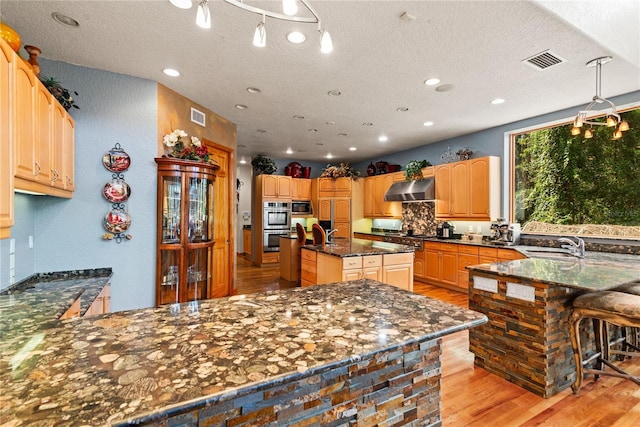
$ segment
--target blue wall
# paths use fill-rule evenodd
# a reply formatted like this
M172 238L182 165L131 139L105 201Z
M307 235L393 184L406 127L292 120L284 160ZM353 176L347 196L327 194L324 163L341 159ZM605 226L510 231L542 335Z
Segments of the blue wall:
M121 310L155 305L156 166L153 160L157 155L157 83L141 79L63 63L40 59L42 76L55 77L66 87L78 92L76 102L81 107L70 111L76 123L75 138L75 174L76 190L71 200L45 196L31 196L16 194L15 224L11 238L16 240L16 280L20 280L36 272L45 272L104 267L113 267L112 294L112 310ZM102 187L111 180L111 173L102 166L102 155L118 142L131 157L131 167L125 174L125 180L131 186L132 194L127 204L132 221L129 231L134 239L120 243L102 240L103 229L102 220L112 206L102 195ZM9 283L8 266L9 238L0 242L0 285L5 288ZM28 235L34 235L35 244L33 249L28 248Z

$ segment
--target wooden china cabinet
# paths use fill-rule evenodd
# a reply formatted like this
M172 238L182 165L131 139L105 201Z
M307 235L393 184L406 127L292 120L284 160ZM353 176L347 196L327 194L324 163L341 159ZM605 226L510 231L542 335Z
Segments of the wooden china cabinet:
M161 305L212 298L213 289L214 201L214 183L219 165L167 158L155 158L158 168L157 211L157 239L156 304Z

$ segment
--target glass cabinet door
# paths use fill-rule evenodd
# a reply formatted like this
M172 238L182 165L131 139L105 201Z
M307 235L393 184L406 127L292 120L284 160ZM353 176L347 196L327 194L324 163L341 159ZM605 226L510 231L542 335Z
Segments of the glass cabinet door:
M209 292L209 285L211 282L211 271L212 247L204 247L202 248L187 250L187 293L186 300L189 301L206 299Z
M190 177L188 186L189 190L188 217L188 239L189 243L205 242L213 240L213 228L210 227L213 214L213 181L205 178Z
M181 250L160 250L160 270L161 268L160 276L162 280L159 287L158 294L158 298L159 304L166 304L175 303L180 301L180 254Z
M162 215L162 243L178 243L180 239L181 205L181 178L173 176L163 176Z

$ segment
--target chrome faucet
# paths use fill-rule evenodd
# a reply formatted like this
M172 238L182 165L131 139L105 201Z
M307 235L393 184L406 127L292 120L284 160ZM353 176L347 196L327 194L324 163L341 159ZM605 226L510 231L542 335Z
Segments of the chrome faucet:
M330 237L332 234L338 231L338 229L333 229L327 232L326 233L326 242L329 243Z
M568 250L573 255L579 258L584 258L585 254L585 246L584 241L580 238L576 236L576 241L569 238L559 238L557 242L568 243L565 245L561 245L561 247Z

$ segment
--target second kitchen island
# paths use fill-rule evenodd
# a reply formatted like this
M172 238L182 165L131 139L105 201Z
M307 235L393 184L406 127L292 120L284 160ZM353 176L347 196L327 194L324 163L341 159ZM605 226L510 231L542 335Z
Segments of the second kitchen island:
M372 279L407 290L413 291L413 273L414 247L397 244L359 239L336 239L332 243L323 245L308 245L301 248L301 286L305 286L363 279Z

